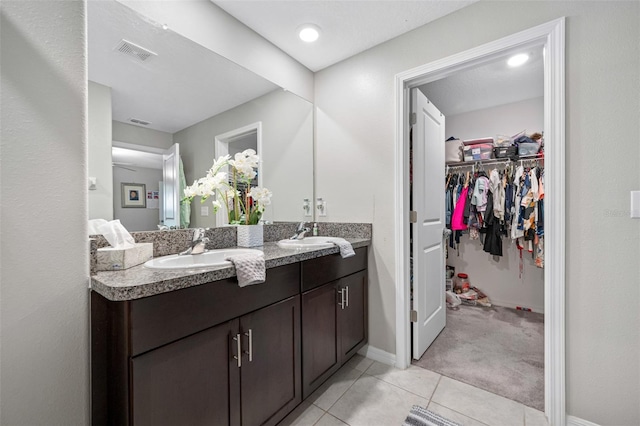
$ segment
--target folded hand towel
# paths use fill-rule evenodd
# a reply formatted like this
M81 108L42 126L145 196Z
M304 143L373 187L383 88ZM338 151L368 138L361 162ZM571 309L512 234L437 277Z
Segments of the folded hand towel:
M234 264L238 281L238 285L241 287L261 283L265 281L266 277L265 260L263 254L253 254L243 254L233 255L225 258Z
M351 244L347 241L343 239L333 239L332 241L335 245L339 247L341 256L343 258L352 257L350 256L355 256L355 253Z

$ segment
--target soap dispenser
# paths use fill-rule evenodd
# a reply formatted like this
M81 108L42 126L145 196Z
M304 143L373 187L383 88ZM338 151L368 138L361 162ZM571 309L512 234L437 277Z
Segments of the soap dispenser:
M314 223L312 230L313 236L318 236L318 227L317 223Z

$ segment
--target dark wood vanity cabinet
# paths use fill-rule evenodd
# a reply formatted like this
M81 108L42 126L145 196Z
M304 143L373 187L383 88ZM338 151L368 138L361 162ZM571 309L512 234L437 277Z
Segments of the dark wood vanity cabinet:
M227 425L231 424L254 425L276 424L301 401L300 382L299 319L300 311L299 295L290 298L223 324L202 331L173 343L132 358L131 364L133 425Z
M267 270L266 283L240 288L234 278L130 301L112 302L92 291L92 425L275 425L301 402L300 301L300 265L292 264Z
M367 255L366 248L356 249L356 256L342 260L338 255L309 260L302 263L302 316L303 398L307 397L333 374L367 342L367 323L368 319L367 298Z
M240 288L234 278L128 301L110 301L95 292L91 292L92 425L275 425L365 344L367 337L367 295L366 248L359 248L353 258L342 259L338 254L268 269L266 283Z
M242 365L240 370L240 385L241 425L272 425L280 421L301 402L300 305L300 297L296 296L240 318L240 336L250 337L247 330L251 330L251 343L243 351Z
M239 329L236 320L200 332L131 359L131 411L134 425L177 425L181 424L198 425L239 424L238 398L230 397L239 393L239 369L228 359L233 347L230 337Z

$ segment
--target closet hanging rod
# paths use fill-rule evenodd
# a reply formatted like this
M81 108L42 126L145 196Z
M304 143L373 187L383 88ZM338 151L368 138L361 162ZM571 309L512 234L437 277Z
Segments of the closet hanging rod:
M539 157L537 155L523 156L516 160L508 158L496 159L481 160L470 162L447 162L446 165L449 168L462 168L476 166L482 166L486 165L503 163L516 162L535 161L544 160L544 157Z

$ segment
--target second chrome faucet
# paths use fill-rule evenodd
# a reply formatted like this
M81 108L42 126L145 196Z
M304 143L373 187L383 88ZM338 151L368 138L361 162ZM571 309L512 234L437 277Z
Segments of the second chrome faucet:
M300 222L293 236L290 237L290 240L299 240L304 238L305 233L310 231L310 228L306 227L304 221Z
M204 253L206 250L205 245L210 241L208 237L205 237L206 230L203 228L196 228L194 231L193 239L190 247L178 254L183 255L195 255Z

